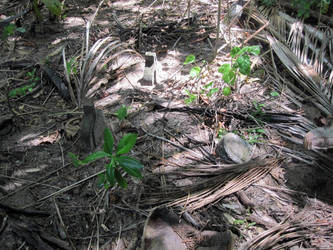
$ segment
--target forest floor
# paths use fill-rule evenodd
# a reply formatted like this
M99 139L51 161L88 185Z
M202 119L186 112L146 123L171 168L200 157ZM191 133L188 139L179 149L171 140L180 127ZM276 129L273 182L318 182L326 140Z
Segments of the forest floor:
M97 185L97 173L104 169L105 161L99 160L86 166L75 167L68 155L69 151L85 158L80 146L79 130L82 113L72 102L63 99L61 91L52 82L39 64L52 52L64 46L67 58L79 58L87 21L91 19L97 8L98 2L66 0L65 18L54 23L48 22L48 14L43 10L43 23L33 24L33 13L26 14L20 22L26 31L19 36L13 36L1 42L0 87L0 249L140 249L141 239L152 237L147 220L155 207L161 208L157 215L176 231L188 249L267 249L272 246L288 249L333 249L333 180L331 172L286 153L281 149L288 148L311 155L303 146L285 140L274 126L257 123L250 119L251 114L282 114L292 120L285 120L286 127L302 121L304 111L288 112L288 102L283 94L270 95L277 90L269 74L269 60L259 56L250 78L240 82L237 90L227 97L219 93L206 96L211 87L203 88L212 82L216 88L223 84L218 67L229 60L230 46L246 39L248 35L237 22L228 34L221 34L220 50L215 60L211 62L216 37L215 28L218 1L207 0L191 1L191 19L187 18L187 1L108 1L101 6L90 31L91 44L107 36L120 39L125 47L138 51L119 56L98 74L94 80L99 87L95 95L95 106L104 112L107 126L111 128L116 142L126 133L138 133L138 140L130 154L144 164L140 181L127 176L128 186L126 190L117 186L107 190ZM218 138L227 131L237 133L254 147L254 157L249 163L236 165L225 162L215 153ZM159 65L156 87L140 86L144 66L144 54L147 50L156 52ZM203 72L199 80L188 76L192 65L184 65L185 58L192 53ZM59 52L49 62L49 66L65 82L62 58ZM28 85L37 82L28 93L7 98L9 90ZM202 233L207 231L220 234L219 243L208 243L199 238ZM0 3L1 20L12 16L12 2ZM128 116L124 122L118 122L115 112L123 105L129 106ZM184 101L188 98L185 89L198 96L187 106ZM261 45L262 54L270 48L253 39L248 45ZM165 217L175 217L182 227L177 227ZM253 238L264 244L254 248ZM227 14L224 5L222 18ZM263 242L265 238L271 242Z

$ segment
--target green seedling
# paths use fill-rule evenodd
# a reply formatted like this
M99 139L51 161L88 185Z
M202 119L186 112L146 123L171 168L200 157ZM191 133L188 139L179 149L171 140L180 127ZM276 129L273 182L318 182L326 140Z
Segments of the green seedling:
M310 17L311 13L310 14L311 10L317 10L322 14L327 14L331 1L332 0L319 0L321 1L315 0L293 0L292 3L293 7L297 10L297 15L298 17L306 19Z
M37 76L35 76L36 69L33 69L33 70L27 73L26 76L27 77L30 84L25 85L21 87L13 89L8 93L9 98L14 98L18 96L22 96L27 94L28 93L32 92L33 89L40 80L41 79Z
M189 73L189 75L193 78L199 78L201 72L201 68L199 66L195 66L193 67L192 67ZM186 65L195 63L196 60L195 55L191 54L187 56L184 62L184 65Z
M227 85L222 90L223 95L227 96L231 94L231 87L234 87L237 79L241 74L249 77L251 69L251 65L250 54L256 55L260 55L260 50L259 46L247 46L242 48L238 47L233 47L230 52L232 60L230 64L227 63L222 65L218 68L218 72L222 74L222 79Z
M219 88L214 88L214 81L209 82L208 84L204 85L204 86L201 91L201 94L206 94L207 97L211 97L213 94L218 92L219 90Z
M23 33L27 31L25 29L21 27L17 27L16 25L11 23L4 27L1 37L2 40L5 40L10 36L15 34L15 32Z
M217 138L221 139L219 138L221 138L229 132L224 128L220 128L218 129Z
M328 12L331 1L332 0L321 0L320 3L320 13L323 14L327 14Z
M105 173L99 175L98 185L103 186L107 189L113 186L117 183L123 188L127 188L127 183L122 174L122 170L128 174L134 177L138 178L142 178L141 171L143 165L139 161L134 158L125 155L132 149L136 142L137 135L132 133L126 134L121 138L114 152L114 140L111 132L109 128L104 129L104 142L103 151L98 151L91 154L83 160L79 160L77 156L73 153L69 153L69 157L70 156L75 166L84 165L88 164L96 160L103 158L107 158L110 162L105 165L106 170Z
M197 95L193 94L188 90L185 90L186 93L188 97L184 100L186 101L184 101L186 105L188 105L195 101L197 99Z
M273 97L278 97L281 95L277 92L275 91L271 91L273 92L270 92L270 95Z
M255 99L253 102L253 105L256 111L252 114L255 116L260 116L264 115L265 112L263 111L263 107L265 107L265 104L262 104L258 103Z
M42 19L42 16L39 8L40 4L41 1L49 11L51 15L58 17L61 17L63 6L59 1L60 0L33 0L33 10L36 17L40 20Z
M248 140L247 138L248 143L252 144L257 143L263 142L260 140L263 139L263 135L265 135L266 134L264 129L260 128L255 128L253 129L249 129L247 130L248 134Z
M119 121L120 121L124 120L127 116L129 107L128 107L124 105L122 105L122 107L117 110L116 115L118 117Z
M72 75L70 74L76 75L78 73L78 69L79 65L77 59L74 57L71 58L71 59L66 62L66 68L68 75Z
M233 223L235 225L245 225L246 230L247 229L251 227L252 226L256 225L256 222L250 222L250 223L245 219L241 219L237 220L234 220Z

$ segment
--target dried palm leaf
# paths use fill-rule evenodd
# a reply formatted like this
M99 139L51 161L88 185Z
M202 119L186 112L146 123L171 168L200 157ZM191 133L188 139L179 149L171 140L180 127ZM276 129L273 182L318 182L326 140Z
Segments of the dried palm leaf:
M203 177L201 181L197 181L193 184L182 188L174 187L172 183L167 185L164 189L165 193L161 192L151 193L149 199L145 200L143 204L158 204L167 201L169 206L177 206L184 207L186 211L193 211L212 203L216 202L222 198L238 191L254 183L262 178L274 168L278 166L282 161L278 159L255 159L244 164L224 165L207 167L195 168L187 168L168 172L168 176L176 175L177 176L196 176Z
M314 220L306 222L303 219L309 217L308 213L304 212L299 214L294 220L290 221L284 221L270 229L265 231L253 239L247 242L239 248L242 250L269 249L284 249L295 245L306 240L313 240L313 245L317 245L316 244L314 239L321 239L329 236L333 228L333 224L328 221L329 220L324 221ZM333 245L326 241L327 248L324 249L330 249Z
M303 98L309 99L315 105L324 113L330 116L332 115L333 95L332 80L333 68L331 59L333 55L332 52L333 40L330 36L333 30L328 27L326 33L303 23L277 10L277 8L262 8L260 13L254 13L253 17L260 23L264 23L268 21L264 18L268 18L271 24L270 31L275 36L267 35L270 45L281 61L291 73L300 85L299 87L294 85L289 85L290 88ZM306 95L310 94L310 98ZM304 90L308 91L305 94ZM318 45L321 45L318 49Z

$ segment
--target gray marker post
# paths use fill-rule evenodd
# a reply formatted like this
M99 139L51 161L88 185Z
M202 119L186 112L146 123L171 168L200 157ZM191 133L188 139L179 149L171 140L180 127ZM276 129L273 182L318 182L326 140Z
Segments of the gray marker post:
M145 65L143 77L140 81L140 84L143 86L154 86L156 83L156 78L157 64L157 60L156 53L154 52L146 52L145 55Z

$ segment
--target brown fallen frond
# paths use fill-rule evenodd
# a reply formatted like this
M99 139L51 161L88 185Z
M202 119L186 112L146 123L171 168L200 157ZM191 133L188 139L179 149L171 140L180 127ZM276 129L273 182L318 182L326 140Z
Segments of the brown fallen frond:
M305 218L310 217L305 210L294 219L289 221L286 220L268 230L265 231L253 239L245 243L240 249L243 250L268 249L283 249L296 245L296 244L307 240L312 240L314 243L317 238L324 237L322 238L329 237L333 229L333 225L332 221L326 220L321 221L315 216L309 220L305 221ZM328 249L332 249L333 245L329 243L326 243L330 245Z
M200 176L199 180L197 180L191 185L183 187L175 187L171 181L162 189L165 191L158 191L154 193L150 193L148 198L143 201L145 205L155 205L167 202L169 206L176 206L183 207L187 211L193 211L209 204L214 203L226 196L245 188L261 179L274 168L278 166L282 160L280 159L255 159L243 164L225 165L212 171L208 168L200 168L195 171L195 167L167 172L167 176ZM215 164L212 168L216 168Z

